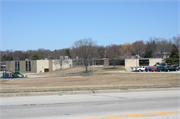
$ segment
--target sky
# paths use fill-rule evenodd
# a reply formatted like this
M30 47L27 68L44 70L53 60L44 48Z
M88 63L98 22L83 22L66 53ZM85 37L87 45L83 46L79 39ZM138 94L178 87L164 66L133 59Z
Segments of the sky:
M127 42L132 43L136 41L141 40L147 41L151 37L161 37L169 39L180 34L179 27L179 0L163 1L164 0L158 1L147 1L149 0L141 1L136 1L128 0L130 1L114 0L101 0L97 1L93 0L83 0L75 1L69 0L65 1L61 0L55 0L51 1L45 0L34 1L22 0L17 1L9 0L1 0L1 22L1 37L0 46L2 51L9 50L20 50L24 51L29 50L36 50L40 48L49 49L52 51L59 49L67 48L71 48L74 42L81 39L88 38L92 38L92 40L96 41L97 45L104 46L112 44L122 44Z

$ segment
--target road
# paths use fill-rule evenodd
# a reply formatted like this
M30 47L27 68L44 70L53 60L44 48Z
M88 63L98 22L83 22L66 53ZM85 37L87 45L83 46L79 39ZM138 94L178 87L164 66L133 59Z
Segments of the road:
M139 119L180 119L180 104L179 100L180 96L178 90L172 90L170 91L155 91L139 92L117 93L91 94L85 95L64 95L44 96L18 97L0 98L1 119L99 119L97 117L101 117L101 119L123 119L127 118L134 119L134 118Z

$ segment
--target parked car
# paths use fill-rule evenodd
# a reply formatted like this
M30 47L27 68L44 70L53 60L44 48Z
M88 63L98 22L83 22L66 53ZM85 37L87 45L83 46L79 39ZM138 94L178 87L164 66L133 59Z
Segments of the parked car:
M145 68L148 66L142 66L140 67L139 67L135 70L140 72L142 71L145 71Z
M154 68L150 70L153 72L157 71L157 68Z
M136 69L140 67L133 67L132 70L134 72L138 70Z
M164 71L168 71L169 72L171 70L168 68L172 66L164 66Z
M178 70L179 70L179 66L172 66L174 67Z
M157 71L162 72L160 71L165 71L165 66L158 66L157 69Z
M175 67L179 70L179 66Z
M151 71L151 69L155 68L153 67L146 67L145 70L147 72Z
M169 69L169 71L177 71L178 69L178 68L174 66L170 66Z

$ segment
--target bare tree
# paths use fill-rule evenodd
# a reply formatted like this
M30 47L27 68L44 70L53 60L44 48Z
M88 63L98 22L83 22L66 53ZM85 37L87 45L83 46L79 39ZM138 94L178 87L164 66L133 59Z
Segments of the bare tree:
M59 65L60 67L60 71L62 69L63 63L63 59L57 59L59 60L56 59L54 63L55 65ZM56 68L56 70L57 70L57 69Z
M36 53L38 53L42 59L47 58L48 58L48 57L51 53L49 52L52 52L48 49L47 49L42 48L38 49Z
M146 46L143 41L144 40L139 40L141 41L137 41L132 44L134 48L135 54L141 56L142 57L143 56L145 52L144 52L146 48Z
M75 56L79 56L77 57L86 59L84 61L86 69L86 74L87 72L87 67L89 62L88 62L89 60L87 59L94 58L94 56L95 56L97 52L96 41L94 41L90 38L83 38L85 39L81 39L75 42L74 43L72 47L72 50L74 50Z
M130 58L128 57L132 55L133 53L134 55L135 50L132 44L128 43L124 43L119 50L120 51L122 55L126 56L126 58Z
M157 51L156 53L157 43L158 43L160 38L152 37L149 38L149 43L151 47L150 47L152 52L152 56L153 58L157 56L156 55Z
M115 59L120 55L120 51L118 50L122 47L120 45L116 45L112 44L108 46L107 47L107 55L112 61L113 59L114 69L115 67Z
M100 46L96 48L98 49L97 52L97 56L95 57L101 58L105 58L105 54L106 48L104 46Z
M3 55L6 53L4 51L0 51L1 62L2 60L3 62Z
M33 55L34 54L37 52L34 50L28 50L26 51L28 54L28 59L30 59Z
M156 41L156 47L157 45L156 50L156 52L155 57L159 57L163 58L163 55L166 54L170 54L172 49L172 40L171 39L169 40L162 38L158 38L158 41Z
M173 40L173 42L176 46L178 49L179 52L180 44L180 33L176 38L174 35Z

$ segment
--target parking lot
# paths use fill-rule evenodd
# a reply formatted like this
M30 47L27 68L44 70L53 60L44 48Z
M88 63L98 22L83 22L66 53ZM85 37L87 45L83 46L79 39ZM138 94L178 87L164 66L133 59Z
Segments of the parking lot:
M136 71L131 71L131 73L180 73L179 69L178 71L168 71L170 72L166 71L160 71L162 72L154 71L156 72L148 71L140 71L142 72Z
M179 66L172 66L174 65L170 66L160 65L158 66L154 66L150 67L146 66L136 67L132 67L132 72L140 72L155 73L180 73L179 68Z

